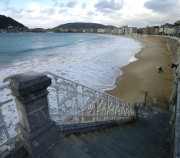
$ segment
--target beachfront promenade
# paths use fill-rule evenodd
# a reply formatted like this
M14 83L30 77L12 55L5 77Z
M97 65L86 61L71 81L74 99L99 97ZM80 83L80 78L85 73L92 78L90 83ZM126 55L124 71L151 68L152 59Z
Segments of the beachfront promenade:
M143 104L145 102L144 97L136 103L130 103L115 97L80 84L49 72L40 73L30 72L7 78L5 83L0 88L1 96L0 105L8 107L9 104L14 104L16 105L19 118L19 122L17 126L18 130L17 134L11 138L3 116L3 109L0 118L1 156L7 157L9 153L15 157L19 156L24 157L28 154L31 157L79 157L80 155L83 157L151 157L155 156L162 157L179 157L179 120L179 100L180 96L179 89L180 85L179 80L179 71L177 68L175 79L174 88L171 99L171 106L173 115L169 112L147 106ZM168 48L172 55L173 63L179 63L179 44L177 40L170 38L166 38ZM12 93L13 97L8 95ZM173 124L169 123L171 119Z

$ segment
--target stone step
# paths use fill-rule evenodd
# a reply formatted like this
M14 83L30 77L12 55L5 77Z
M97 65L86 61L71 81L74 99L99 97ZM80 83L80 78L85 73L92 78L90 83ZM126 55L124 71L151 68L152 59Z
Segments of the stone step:
M107 135L106 134L106 130L104 131L95 132L97 141L102 145L103 145L111 151L112 152L117 154L113 157L117 158L115 157L123 156L123 158L128 158L129 156L129 154L123 150L122 146L119 145L122 143L117 141L111 137ZM112 130L117 130L114 128L110 129L107 129L108 132L112 132Z
M114 158L119 157L119 154L109 148L108 144L106 144L101 140L103 139L96 139L98 138L94 135L97 135L93 132L91 133L82 134L77 138L79 138L85 142L88 146L91 146L96 153L96 157L98 154L98 157L110 158ZM92 154L91 156L93 156Z
M126 158L150 158L154 157L163 158L169 158L170 152L170 139L172 127L169 123L171 116L170 114L166 113L159 112L153 109L149 108L142 111L144 117L139 117L137 121L129 124L125 124L120 126L115 126L95 131L72 134L63 138L58 140L60 141L53 147L52 153L55 153L56 158L65 158L65 157L69 158L73 157L74 158L78 157L93 158L121 158L119 157Z
M90 156L85 152L79 148L77 144L74 144L66 138L64 136L64 138L59 140L53 148L52 152L55 158L82 158L80 157L85 158L91 158L91 156Z

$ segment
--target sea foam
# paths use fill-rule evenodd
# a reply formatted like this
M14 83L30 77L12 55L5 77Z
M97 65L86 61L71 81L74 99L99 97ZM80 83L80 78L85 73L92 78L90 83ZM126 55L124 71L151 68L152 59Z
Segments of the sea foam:
M121 68L126 65L130 62L135 61L134 55L142 48L141 44L133 39L117 36L89 34L34 34L30 35L18 34L14 34L8 35L4 35L9 37L0 37L0 45L3 42L0 52L5 52L4 54L0 54L0 83L2 83L3 79L9 76L15 75L21 73L33 70L39 72L46 71L50 71L69 79L80 83L95 89L101 90L105 90L114 88L116 78L122 74ZM10 103L5 105L1 107L7 127L11 137L16 134L15 129L15 124L19 121L16 108L14 103ZM8 99L9 90L5 90L0 92L0 96L2 100ZM8 44L12 42L12 38L14 42L12 46ZM26 42L19 44L19 42L23 42L24 41ZM7 43L5 42L7 39ZM29 51L22 51L27 50Z
M14 56L16 56L15 52L18 54L16 58L7 64L1 65L0 72L0 82L2 82L3 78L17 74L33 70L39 72L46 71L51 71L66 78L79 82L93 88L100 89L98 90L111 89L114 85L115 79L123 73L119 69L126 65L130 62L135 61L134 55L141 49L140 43L132 39L118 36L86 34L82 35L72 35L77 41L70 40L71 35L65 35L65 41L59 43L51 39L55 37L49 37L49 35L43 34L44 35L39 35L35 42L30 41L31 46L27 43L23 46L22 50L29 50L27 54L27 52L22 53L21 47L14 51ZM64 37L58 36L58 38L56 34L50 36L55 36L57 40L61 41ZM47 40L51 41L49 42L41 39L46 37L43 36L48 36ZM22 57L17 53L17 50L21 51ZM28 40L29 38L27 34ZM34 38L33 36L30 38Z

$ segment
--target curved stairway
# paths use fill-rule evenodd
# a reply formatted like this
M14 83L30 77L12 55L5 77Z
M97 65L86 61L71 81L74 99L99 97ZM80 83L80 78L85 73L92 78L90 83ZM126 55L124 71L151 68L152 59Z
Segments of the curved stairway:
M61 137L52 148L40 157L47 158L93 158L164 158L169 157L170 153L170 143L171 145L170 139L172 128L169 122L170 120L171 114L167 112L161 110L155 109L148 107L144 109L139 110L139 117L137 121L127 124L120 126L115 126L95 131L91 132L82 133L76 134L69 134L71 135Z

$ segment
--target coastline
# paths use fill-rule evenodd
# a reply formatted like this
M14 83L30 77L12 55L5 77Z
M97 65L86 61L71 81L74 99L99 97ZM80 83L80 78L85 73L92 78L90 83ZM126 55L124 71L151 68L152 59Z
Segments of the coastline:
M169 99L172 91L173 85L173 71L171 67L172 60L165 41L161 37L155 36L143 36L133 37L129 37L141 42L144 46L134 57L138 59L121 68L123 74L117 78L115 84L115 88L111 90L105 91L108 93L115 96L132 103L136 102L140 98L142 91L147 91L148 93L147 103L152 105L154 98L157 98L164 101L164 104L156 105L157 106L164 109L169 109L168 104L165 104ZM164 72L158 74L157 66L164 66Z

